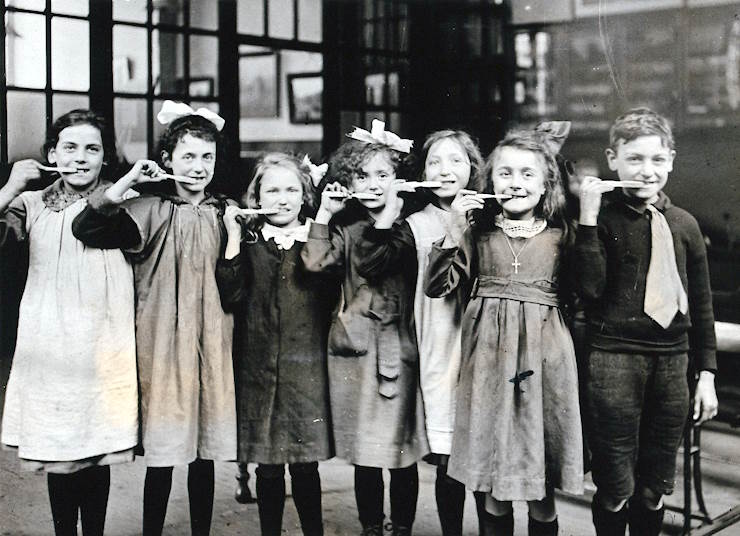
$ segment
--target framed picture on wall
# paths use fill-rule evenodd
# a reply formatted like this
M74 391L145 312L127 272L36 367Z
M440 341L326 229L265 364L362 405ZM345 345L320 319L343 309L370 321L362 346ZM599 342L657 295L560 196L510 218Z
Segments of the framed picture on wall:
M317 124L322 122L322 107L323 77L321 72L305 73L289 74L287 77L289 97L289 102L290 122L294 124Z
M272 50L266 52L253 52L240 54L239 63L240 113L241 118L275 118L280 116L280 54Z
M601 0L575 0L575 13L576 17L587 17L636 12L645 11L652 11L662 8L674 8L681 7L683 0L653 0L649 2L642 0L612 0L608 2Z

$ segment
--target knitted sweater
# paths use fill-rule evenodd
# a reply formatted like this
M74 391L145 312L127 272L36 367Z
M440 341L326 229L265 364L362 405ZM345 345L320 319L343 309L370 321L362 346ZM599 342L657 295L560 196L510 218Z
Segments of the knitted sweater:
M670 199L661 192L654 206L663 213L672 233L678 272L689 299L689 310L686 315L678 313L666 330L644 313L645 287L651 252L650 212L643 206L632 204L629 198L622 196L602 209L596 226L579 225L575 255L576 284L587 305L586 310L591 347L605 351L667 354L691 351L696 370L716 370L716 343L706 249L697 221L688 212L671 204Z

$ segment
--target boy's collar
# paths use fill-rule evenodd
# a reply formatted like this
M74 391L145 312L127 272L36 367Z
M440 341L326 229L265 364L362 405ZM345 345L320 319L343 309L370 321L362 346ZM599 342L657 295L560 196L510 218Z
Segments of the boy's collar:
M623 204L633 211L641 215L647 210L647 206L636 199L621 193L621 200ZM662 190L658 194L658 199L653 204L659 211L663 212L672 206L670 199Z

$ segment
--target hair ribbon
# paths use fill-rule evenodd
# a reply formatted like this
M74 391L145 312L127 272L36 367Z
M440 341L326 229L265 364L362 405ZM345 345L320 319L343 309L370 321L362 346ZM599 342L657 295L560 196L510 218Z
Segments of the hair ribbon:
M319 165L318 166L312 163L307 153L303 158L302 164L308 168L314 187L318 187L318 186L328 170L328 164L326 163Z
M385 122L373 118L370 132L355 126L355 130L346 136L356 140L367 143L384 145L399 152L410 153L413 141L409 139L403 139L394 133L385 130Z
M165 100L160 111L157 115L157 120L164 125L168 125L175 120L181 117L192 115L197 115L202 117L213 123L218 131L222 130L226 120L214 112L206 108L202 107L196 110L184 103L180 102L175 102L171 100Z

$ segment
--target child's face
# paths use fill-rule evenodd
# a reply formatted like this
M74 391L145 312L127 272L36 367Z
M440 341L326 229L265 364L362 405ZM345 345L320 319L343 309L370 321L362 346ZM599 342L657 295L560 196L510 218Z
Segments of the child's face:
M492 176L495 193L511 195L511 199L501 200L504 216L511 219L531 219L534 215L534 211L545 191L545 163L542 155L531 151L510 147L503 147L494 163Z
M171 169L173 174L197 179L197 183L191 184L177 181L176 186L192 193L202 192L212 180L216 161L216 143L186 134L179 140L171 154L163 153L163 162L165 166Z
M292 170L280 167L274 167L266 171L260 180L259 197L261 208L275 208L279 210L277 214L265 216L272 225L282 227L292 227L301 224L298 218L303 202L303 188L299 179Z
M79 171L72 173L61 173L64 184L75 190L85 190L95 184L103 167L104 155L102 137L99 129L89 124L79 124L64 128L60 133L56 145L49 152L47 156L49 162L58 166L75 168Z
M359 200L361 204L367 208L370 212L374 213L382 211L386 201L386 192L388 187L396 177L395 169L385 154L378 152L374 154L362 165L360 174L352 180L351 189L354 192L358 192L369 193L377 195L377 199L364 200Z
M644 187L624 189L625 194L646 204L650 204L657 200L658 194L666 184L669 174L672 170L675 151L665 146L661 137L657 135L644 135L627 142L623 140L618 141L616 151L610 148L606 150L606 154L609 167L612 171L616 171L620 180L634 180L642 182Z
M450 138L444 138L433 144L430 148L425 161L425 180L442 182L442 186L433 191L439 198L454 198L458 191L467 186L471 172L471 165L469 157L463 147L456 141Z

